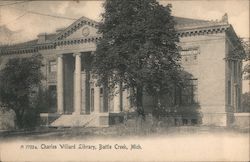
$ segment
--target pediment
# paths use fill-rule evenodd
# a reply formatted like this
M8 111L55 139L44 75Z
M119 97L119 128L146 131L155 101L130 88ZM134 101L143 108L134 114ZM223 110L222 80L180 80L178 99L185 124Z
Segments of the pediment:
M67 37L65 38L67 39L71 39L83 37L94 37L98 36L98 29L88 25L83 25L83 26L75 31L70 35Z
M62 31L58 34L55 40L73 39L85 37L98 37L101 35L99 34L98 33L98 24L96 21L89 19L85 17L81 17L81 18L77 20L68 27Z

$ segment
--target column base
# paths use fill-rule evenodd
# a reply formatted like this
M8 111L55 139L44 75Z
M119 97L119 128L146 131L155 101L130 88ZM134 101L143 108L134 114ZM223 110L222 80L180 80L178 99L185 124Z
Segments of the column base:
M73 112L72 115L81 115L81 113L79 112Z
M61 115L65 113L63 111L59 111L58 110L57 114Z

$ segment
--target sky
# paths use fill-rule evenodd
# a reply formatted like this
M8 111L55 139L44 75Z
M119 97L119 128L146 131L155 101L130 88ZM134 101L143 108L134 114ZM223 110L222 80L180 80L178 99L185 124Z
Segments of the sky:
M63 17L77 19L84 16L97 21L101 20L100 14L104 12L102 0L96 1L93 0L89 1L80 1L30 1L23 2L17 1L17 4L13 1L0 1L0 26L4 25L11 30L19 33L18 38L14 41L21 42L33 39L36 39L39 33L52 33L58 28L67 27L76 20L61 18L57 18L49 16L43 16L45 14L59 17ZM160 0L159 2L163 5L172 4L172 14L175 16L198 19L213 20L220 20L222 16L227 12L229 23L232 24L238 36L245 38L249 38L249 16L250 0ZM244 82L245 85L242 91L249 91L248 83ZM34 14L34 12L44 14L42 15Z
M39 13L72 18L78 19L82 16L98 21L102 20L100 14L104 12L103 5L102 5L104 1L91 1L78 1L80 2L72 1L35 1L16 3L18 4L6 5L14 2L12 1L4 1L0 2L0 25L6 25L10 29L21 33L20 41L22 41L36 38L39 33L45 32L49 33L54 32L58 28L65 27L71 24L75 20L62 19L34 14L28 11L34 11ZM171 3L173 7L172 8L173 15L176 16L191 18L211 20L220 20L222 16L226 13L228 14L229 21L233 26L238 36L243 37L249 37L249 0L205 0L188 0L190 1L183 0L173 1L161 0L160 3L164 5Z

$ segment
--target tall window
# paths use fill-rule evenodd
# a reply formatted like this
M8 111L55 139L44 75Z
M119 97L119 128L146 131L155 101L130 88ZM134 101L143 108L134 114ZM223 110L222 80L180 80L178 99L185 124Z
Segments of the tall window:
M49 72L51 73L52 72L56 72L57 64L56 66L56 61L54 59L53 61L49 61Z
M231 80L228 80L227 89L228 87L228 105L231 105Z
M183 88L179 88L178 86L175 90L175 104L180 105L191 105L197 103L198 103L198 92L197 88L198 84L198 80L196 79L191 79L187 81L188 84Z
M49 93L49 99L48 103L49 101L50 112L55 112L56 111L57 101L56 103L57 99L57 92L56 94L57 90L55 89L57 89L56 85L50 85L48 89Z
M94 88L91 88L90 95L90 105L91 111L94 111Z
M104 92L103 88L100 88L100 95L99 93L100 97L100 109L101 111L99 112L103 112L104 110L104 94L103 90Z
M123 94L122 83L120 83L119 88L119 105L120 111L123 111Z
M241 98L240 91L240 87L237 88L238 96L237 94L238 106L237 104L238 109L237 110L238 112L241 111Z

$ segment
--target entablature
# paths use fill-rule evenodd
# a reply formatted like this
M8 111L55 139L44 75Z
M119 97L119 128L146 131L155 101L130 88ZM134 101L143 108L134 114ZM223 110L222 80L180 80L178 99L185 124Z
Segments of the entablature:
M229 27L230 25L226 24L228 25L217 26L207 27L198 27L186 29L181 29L177 30L178 36L181 37L185 37L201 35L206 35L211 34L222 33L226 31Z

